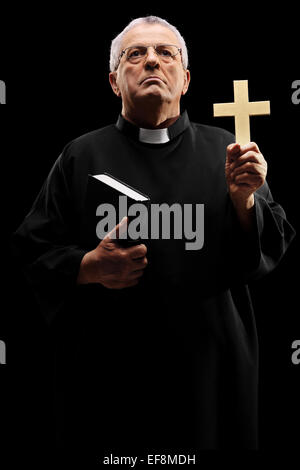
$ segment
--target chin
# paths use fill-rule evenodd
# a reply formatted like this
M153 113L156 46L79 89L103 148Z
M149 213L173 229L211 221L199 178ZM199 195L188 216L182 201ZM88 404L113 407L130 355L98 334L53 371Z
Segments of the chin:
M156 87L157 88L152 87L154 88L150 90L150 89L146 92L141 94L139 97L142 100L146 100L161 101L159 102L164 101L164 96L161 91L161 90Z

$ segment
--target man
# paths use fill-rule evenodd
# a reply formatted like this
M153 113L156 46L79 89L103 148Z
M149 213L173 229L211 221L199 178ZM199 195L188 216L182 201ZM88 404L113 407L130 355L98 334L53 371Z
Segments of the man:
M186 111L180 116L180 98L187 92L190 81L185 43L178 31L164 20L152 16L135 20L112 42L110 83L114 92L122 101L122 112L116 123L80 137L69 143L54 165L31 211L14 235L14 249L44 314L52 325L57 359L55 406L57 411L57 438L60 446L94 455L123 450L129 452L153 449L161 451L187 449L257 449L257 338L253 311L247 283L271 271L279 262L294 236L294 230L287 221L283 210L273 199L266 182L267 164L255 142L241 147L227 131L190 122ZM89 174L97 175L106 172L148 196L152 204L194 204L204 204L204 244L200 250L185 250L185 239L149 239L142 243L124 247L116 237L129 223L126 218L99 242L93 245L86 239L85 200Z

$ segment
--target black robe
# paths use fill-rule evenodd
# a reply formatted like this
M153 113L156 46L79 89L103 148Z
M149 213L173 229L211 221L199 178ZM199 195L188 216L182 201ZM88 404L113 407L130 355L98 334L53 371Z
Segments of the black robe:
M56 161L31 210L13 237L13 249L52 331L56 362L54 401L56 413L56 438L59 447L93 455L107 454L121 449L130 452L152 449L163 451L185 449L257 449L258 343L253 309L247 284L271 271L279 262L294 236L294 230L287 221L282 207L275 202L266 182L255 194L255 228L249 235L241 230L227 191L224 168L227 145L234 142L234 136L223 129L192 123L186 112L168 129L170 141L163 144L148 144L138 141L139 129L120 116L116 124L86 134L70 142ZM99 174L104 172L111 174L150 197L152 203L204 204L204 245L199 251L185 250L185 240L146 240L149 263L138 286L115 291L95 284L81 286L75 284L82 256L92 248L85 241L84 205L88 174Z

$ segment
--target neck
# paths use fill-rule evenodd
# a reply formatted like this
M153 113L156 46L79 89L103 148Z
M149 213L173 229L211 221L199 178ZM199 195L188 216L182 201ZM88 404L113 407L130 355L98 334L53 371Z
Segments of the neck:
M144 105L136 107L131 109L123 105L122 112L123 117L130 122L135 125L141 128L152 129L159 129L166 128L172 125L180 116L180 110L178 105L178 109L168 110L158 107L144 106Z

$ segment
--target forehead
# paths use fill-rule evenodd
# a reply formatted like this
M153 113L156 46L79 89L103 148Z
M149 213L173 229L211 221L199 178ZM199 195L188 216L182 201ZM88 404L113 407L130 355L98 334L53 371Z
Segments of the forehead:
M124 49L129 46L134 45L147 45L161 43L171 44L179 46L177 38L175 34L168 28L162 25L158 24L141 24L134 27L125 34L122 43L122 48Z

